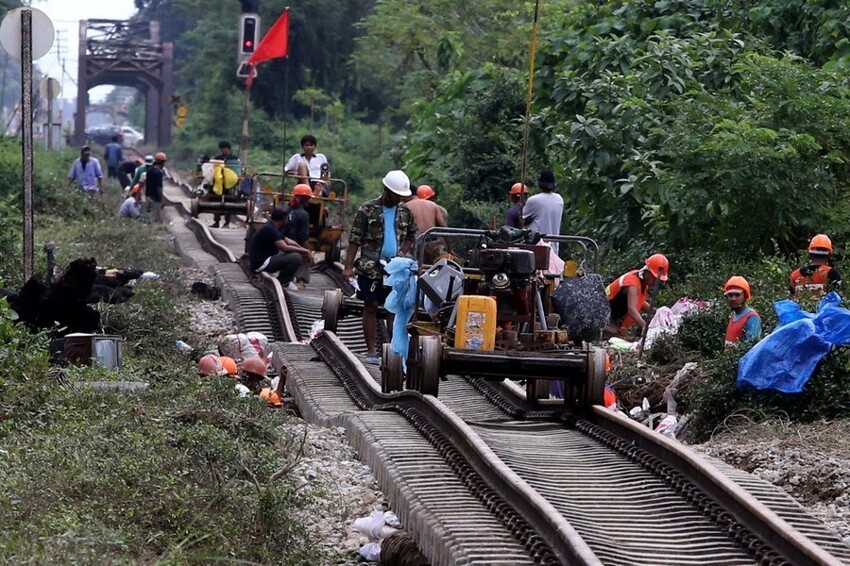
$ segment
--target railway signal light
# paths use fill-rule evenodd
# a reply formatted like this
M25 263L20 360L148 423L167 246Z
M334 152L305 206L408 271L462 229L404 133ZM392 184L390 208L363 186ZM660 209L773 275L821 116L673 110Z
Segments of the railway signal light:
M240 19L239 50L238 52L240 60L245 60L251 56L257 45L257 38L260 22L260 17L256 14L241 14Z

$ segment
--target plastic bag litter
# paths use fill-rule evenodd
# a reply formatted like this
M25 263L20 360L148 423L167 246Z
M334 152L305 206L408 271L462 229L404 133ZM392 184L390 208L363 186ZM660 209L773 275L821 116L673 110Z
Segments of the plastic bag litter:
M251 395L252 395L252 393L250 389L244 385L240 383L241 384L236 384L235 387L236 391L238 392L240 397L247 397Z
M317 319L311 324L310 333L309 335L311 340L316 338L322 334L324 330L324 319Z
M361 547L358 552L361 557L366 560L370 562L380 562L381 550L381 542L369 542Z
M139 278L141 280L155 280L160 278L161 277L157 274L153 272L148 271L143 273L142 274Z
M655 431L667 437L675 439L675 434L677 422L678 422L676 417L669 414L663 418L655 428Z
M368 538L370 541L359 550L359 554L365 559L371 561L380 561L381 541L386 538L395 533L401 525L396 515L391 512L384 512L377 510L372 512L369 516L354 520L354 528L360 533Z
M803 389L820 361L834 345L850 345L850 310L840 307L841 297L835 292L830 292L821 301L815 313L804 312L795 301L785 300L774 303L774 308L779 318L779 324L775 330L759 342L741 358L738 369L737 386L752 386L758 389L773 389L787 393L798 393Z

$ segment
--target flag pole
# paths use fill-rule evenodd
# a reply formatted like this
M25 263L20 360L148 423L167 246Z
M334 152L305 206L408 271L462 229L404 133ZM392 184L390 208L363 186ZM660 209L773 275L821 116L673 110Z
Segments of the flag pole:
M286 172L287 156L287 131L289 112L289 58L287 54L285 58L284 104L282 152L283 156L282 168L283 168L282 174L285 176Z
M244 91L242 122L242 130L240 144L239 158L242 163L243 167L247 165L248 153L248 145L249 131L248 127L250 83L250 77L249 81L246 85ZM249 64L249 74L252 78L254 70L253 64Z
M526 104L521 162L520 182L523 187L525 186L527 173L527 158L530 123L530 116L532 100L534 69L539 14L540 0L536 0L535 5L531 40L530 45L530 54L529 73ZM520 213L520 227L525 227L523 214L522 213L526 197L526 193L520 189L519 211Z

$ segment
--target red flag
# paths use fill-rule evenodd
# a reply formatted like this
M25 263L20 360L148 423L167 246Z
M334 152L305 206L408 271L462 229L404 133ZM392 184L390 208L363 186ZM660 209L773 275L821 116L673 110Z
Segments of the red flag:
M260 42L247 63L255 65L269 59L286 57L288 53L289 15L289 9L286 9L267 33Z

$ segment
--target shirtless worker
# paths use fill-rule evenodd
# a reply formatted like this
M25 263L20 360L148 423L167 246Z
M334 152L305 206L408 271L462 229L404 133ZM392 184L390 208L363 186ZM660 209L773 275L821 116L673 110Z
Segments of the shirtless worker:
M436 194L432 188L426 185L422 185L416 191L416 196L412 196L406 203L413 216L420 235L434 227L446 227L445 215L437 204L430 199ZM435 258L444 253L444 245L442 240L431 240L426 247L424 259L426 264L432 263Z

